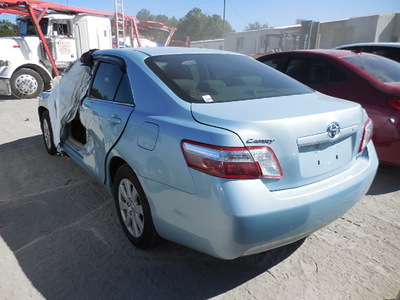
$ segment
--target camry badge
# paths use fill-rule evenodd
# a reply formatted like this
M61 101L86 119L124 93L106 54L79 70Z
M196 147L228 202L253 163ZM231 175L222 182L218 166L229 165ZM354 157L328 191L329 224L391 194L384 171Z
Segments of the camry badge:
M247 140L246 143L251 144L268 144L268 145L272 144L275 140L271 139L251 139L251 138Z
M335 138L340 132L340 126L338 122L333 122L329 124L327 129L327 133L330 138Z

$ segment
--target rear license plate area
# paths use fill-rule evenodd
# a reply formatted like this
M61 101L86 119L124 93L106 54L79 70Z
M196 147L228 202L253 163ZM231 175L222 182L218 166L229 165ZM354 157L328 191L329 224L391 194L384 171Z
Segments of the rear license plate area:
M304 178L320 175L337 169L345 165L351 161L352 157L353 147L352 139L350 136L344 139L331 143L327 143L303 146L299 147L299 157L301 173Z

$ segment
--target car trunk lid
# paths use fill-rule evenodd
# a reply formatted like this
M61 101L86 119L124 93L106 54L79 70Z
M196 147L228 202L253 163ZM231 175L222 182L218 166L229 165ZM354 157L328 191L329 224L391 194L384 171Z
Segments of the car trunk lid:
M345 169L356 160L360 140L362 136L363 120L363 111L359 104L326 96L316 92L308 94L262 99L218 103L192 104L192 113L195 120L206 125L224 128L237 134L245 146L268 146L273 150L283 170L283 177L279 179L262 179L271 191L301 186L318 181L338 173Z

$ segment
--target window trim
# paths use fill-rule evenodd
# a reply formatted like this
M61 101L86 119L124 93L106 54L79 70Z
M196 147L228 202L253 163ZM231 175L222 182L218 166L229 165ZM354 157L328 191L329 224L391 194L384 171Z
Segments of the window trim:
M125 61L121 58L116 56L108 55L93 55L94 65L90 82L86 97L92 99L96 99L103 102L112 103L131 107L135 107L135 99L134 94L132 90L132 86L130 82L129 74L128 74ZM101 63L107 63L117 65L122 73L121 78L119 82L112 100L101 99L89 96L93 86L94 80L97 74L99 67ZM118 92L119 87L121 86L122 80L126 74L129 84L130 90L133 102L131 103L116 101L115 98Z

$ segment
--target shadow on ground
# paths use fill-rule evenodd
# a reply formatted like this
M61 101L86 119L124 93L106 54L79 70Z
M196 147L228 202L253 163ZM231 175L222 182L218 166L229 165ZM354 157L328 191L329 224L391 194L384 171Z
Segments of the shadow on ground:
M19 100L19 98L17 98L14 96L8 96L0 95L0 101L9 100Z
M367 194L370 195L379 195L394 192L400 190L400 166L384 165L380 163L377 173L373 182Z
M27 277L38 291L47 299L203 299L224 293L260 275L290 256L303 243L301 241L291 245L260 254L229 261L220 260L170 242L165 242L150 252L144 252L133 247L124 236L116 215L113 200L102 189L64 157L50 156L46 153L40 135L0 146L1 173L0 178L0 234L17 259L20 266ZM271 281L275 279L271 274Z

